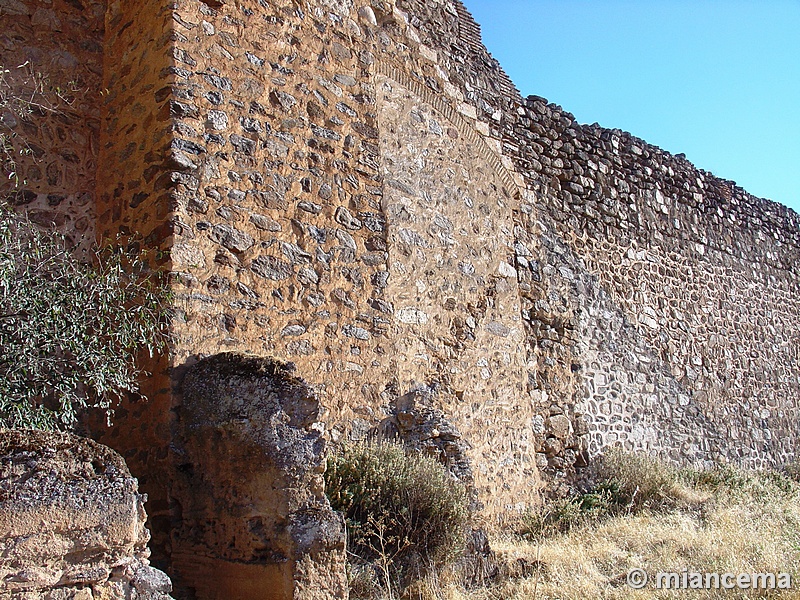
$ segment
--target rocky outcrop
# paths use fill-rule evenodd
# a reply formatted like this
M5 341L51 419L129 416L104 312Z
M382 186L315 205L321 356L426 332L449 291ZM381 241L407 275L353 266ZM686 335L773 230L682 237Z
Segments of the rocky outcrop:
M144 496L138 493L137 480L132 477L122 457L111 449L86 439L63 433L2 430L0 434L0 597L30 600L49 599L168 600L172 585L165 574L149 566L148 531L145 527Z
M317 422L319 406L316 396L303 380L292 375L293 365L265 358L235 353L223 353L202 360L188 370L183 382L176 445L178 474L173 495L177 519L173 532L173 565L179 575L176 585L198 599L249 598L321 600L347 597L345 570L345 533L342 518L333 512L324 493L323 479L325 448L321 425Z

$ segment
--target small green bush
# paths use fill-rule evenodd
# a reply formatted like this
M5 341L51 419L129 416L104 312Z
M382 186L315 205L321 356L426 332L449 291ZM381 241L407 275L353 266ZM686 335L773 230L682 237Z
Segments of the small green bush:
M790 479L796 482L800 483L800 459L794 459L783 467L783 471L786 476Z
M593 486L584 493L576 494L568 498L547 503L542 509L531 511L522 518L521 533L527 537L547 536L568 531L577 526L614 515L637 512L643 510L661 511L675 507L683 501L686 491L681 482L681 471L647 455L624 452L617 448L609 448L593 467Z
M143 350L154 352L164 348L167 340L166 291L138 253L130 255L115 247L97 248L84 261L78 258L66 237L59 232L42 230L25 218L0 205L0 428L69 429L75 424L78 412L86 408L102 410L110 417L116 402L129 394L137 394L140 371L135 362L136 354Z
M732 498L741 498L745 497L754 500L769 501L774 498L797 493L800 486L796 480L788 473L770 469L761 471L749 471L726 464L719 464L710 469L695 469L687 468L680 471L682 479L695 488L716 496Z
M680 477L686 484L713 492L724 490L730 492L738 492L752 485L757 477L755 473L749 473L743 470L727 464L718 464L709 469L683 468L680 472Z
M418 577L427 569L449 563L463 550L469 514L467 490L435 460L393 443L363 443L345 446L329 457L325 476L326 490L333 509L344 513L347 525L349 553L356 560L355 571L362 571L365 563L377 565L384 587L401 588L409 576ZM363 572L358 578L365 579Z
M566 532L591 520L596 520L613 513L619 508L620 498L618 489L613 482L602 482L588 492L574 495L568 498L549 502L542 509L530 511L522 517L521 526L521 532L523 536L536 538Z

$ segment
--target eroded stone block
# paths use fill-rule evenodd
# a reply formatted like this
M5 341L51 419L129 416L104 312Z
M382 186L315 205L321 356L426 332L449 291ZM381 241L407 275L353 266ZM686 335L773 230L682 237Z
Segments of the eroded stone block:
M319 402L303 380L293 375L294 365L262 357L226 352L202 360L189 369L183 381L176 440L177 478L173 496L177 518L173 531L173 558L177 585L193 592L198 599L314 599L346 597L344 524L340 516L332 511L324 493L325 443L318 426Z

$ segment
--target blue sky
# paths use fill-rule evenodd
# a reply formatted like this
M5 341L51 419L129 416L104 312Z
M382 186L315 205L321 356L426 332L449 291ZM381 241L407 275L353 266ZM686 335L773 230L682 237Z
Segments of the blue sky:
M482 27L484 43L524 95L536 94L560 105L582 122L623 129L671 152L684 154L698 167L735 182L755 195L772 199L800 211L800 0L463 0Z

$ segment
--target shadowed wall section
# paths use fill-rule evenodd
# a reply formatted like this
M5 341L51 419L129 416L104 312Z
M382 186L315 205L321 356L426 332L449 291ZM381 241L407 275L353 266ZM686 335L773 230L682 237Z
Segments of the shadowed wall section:
M179 187L192 183L182 178L170 153L173 67L171 4L165 0L145 0L140 2L110 1L106 15L103 97L103 125L100 137L100 168L97 177L96 227L98 240L113 239L119 234L147 253L152 264L170 271L165 252L172 244L174 196ZM150 373L141 383L142 397L125 402L116 412L113 428L97 427L96 435L123 455L149 498L148 507L154 562L167 567L169 516L168 492L170 479L168 451L172 404L170 362L166 356L151 359L144 354L141 365Z
M32 102L29 115L14 109L13 105L0 113L0 131L11 140L9 150L15 163L15 178L5 171L0 179L0 198L6 198L20 210L26 210L33 221L46 227L55 225L76 241L82 236L93 237L95 224L95 179L97 171L101 122L104 22L106 2L87 0L82 2L18 0L0 4L0 67L8 71L2 76L14 95ZM0 151L3 170L12 168Z

